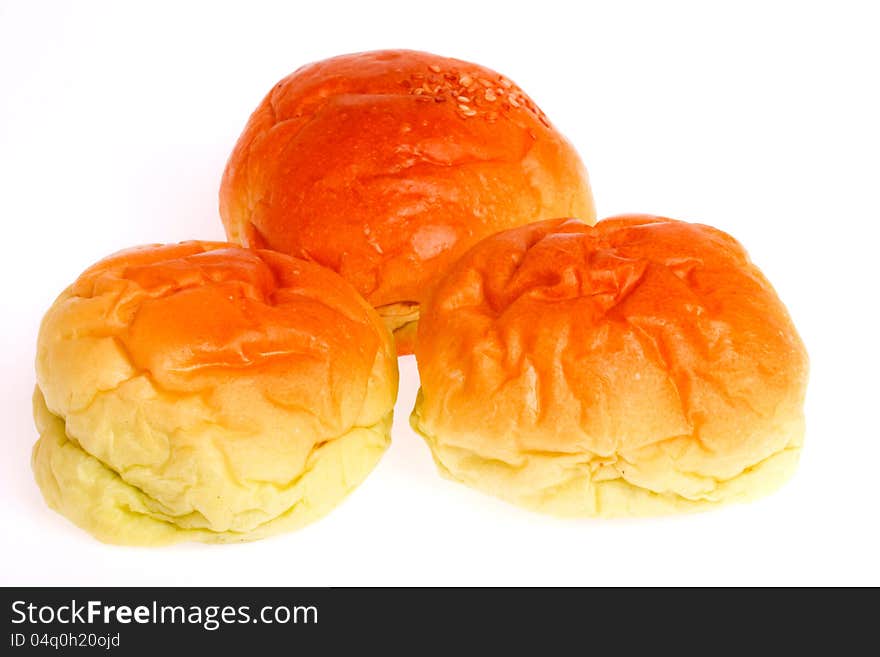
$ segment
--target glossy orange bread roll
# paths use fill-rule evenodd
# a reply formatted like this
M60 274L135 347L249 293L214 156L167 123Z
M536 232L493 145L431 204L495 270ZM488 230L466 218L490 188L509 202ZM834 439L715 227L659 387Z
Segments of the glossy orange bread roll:
M399 353L410 353L423 293L445 268L480 238L530 220L574 215L591 224L595 216L587 174L575 150L527 95L506 77L476 64L416 51L386 50L345 55L307 65L277 83L253 113L230 157L220 188L220 209L229 239L245 245L272 249L315 261L342 273L378 311L397 338Z

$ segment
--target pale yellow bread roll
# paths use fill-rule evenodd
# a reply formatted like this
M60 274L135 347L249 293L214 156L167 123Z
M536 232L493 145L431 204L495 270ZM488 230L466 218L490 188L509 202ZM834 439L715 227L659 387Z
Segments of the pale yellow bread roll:
M443 475L530 509L565 516L628 516L699 510L727 502L750 500L776 489L795 470L804 434L803 403L807 380L807 354L782 302L738 242L715 228L638 214L604 220L592 227L573 220L552 220L508 230L480 242L452 267L422 308L415 351L422 385L410 422L424 436Z
M393 339L374 310L338 275L315 264L268 251L248 250L221 243L188 242L176 245L143 247L122 252L96 264L60 295L43 320L38 341L37 378L34 407L40 438L33 451L34 474L48 504L104 542L152 546L182 540L221 542L250 540L301 526L327 513L366 477L388 446L392 411L397 389L397 370Z

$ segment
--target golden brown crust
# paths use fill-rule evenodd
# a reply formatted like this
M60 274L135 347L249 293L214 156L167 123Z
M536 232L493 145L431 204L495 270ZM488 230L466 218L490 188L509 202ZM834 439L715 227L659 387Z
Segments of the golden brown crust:
M572 146L518 87L494 71L466 62L413 51L380 51L341 56L305 66L277 84L253 114L230 158L220 190L220 208L229 239L248 245L271 248L332 267L349 280L375 306L418 301L437 274L482 237L534 218L575 216L592 223L595 214L585 170Z
M390 416L396 394L397 372L393 339L376 313L343 278L321 266L271 251L250 250L223 243L191 242L143 247L118 253L91 267L57 299L43 321L38 341L36 409L43 437L35 450L34 470L49 503L106 541L145 543L170 541L173 537L215 541L244 540L301 524L332 507L370 470L387 444ZM310 510L291 510L307 503Z
M638 215L607 219L592 227L576 221L554 220L513 229L484 240L453 266L422 310L416 347L423 397L413 421L418 429L447 450L463 450L478 460L520 465L530 455L560 455L589 465L592 477L692 500L710 499L719 481L729 480L778 453L801 444L802 408L807 377L807 355L782 302L736 240L712 227Z

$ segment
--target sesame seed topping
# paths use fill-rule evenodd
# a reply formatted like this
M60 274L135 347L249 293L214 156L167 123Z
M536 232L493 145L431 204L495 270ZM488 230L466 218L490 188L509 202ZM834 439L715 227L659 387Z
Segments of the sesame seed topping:
M539 108L517 87L508 79L500 75L496 77L477 77L481 73L477 70L473 75L453 68L443 69L437 65L426 65L426 73L413 73L401 82L402 86L420 102L444 103L452 100L460 117L480 116L488 122L493 123L512 108L522 108L529 112L543 125L549 126L549 122ZM487 103L497 103L490 113Z

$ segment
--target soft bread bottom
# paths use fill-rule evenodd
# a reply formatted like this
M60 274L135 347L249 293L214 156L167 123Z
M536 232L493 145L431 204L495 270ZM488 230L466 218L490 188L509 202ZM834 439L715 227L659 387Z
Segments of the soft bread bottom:
M785 434L782 449L749 466L732 478L718 479L703 474L669 471L669 461L643 462L628 462L624 455L606 456L547 452L525 454L515 463L485 457L466 449L449 445L424 430L421 421L422 396L420 391L409 423L425 440L442 475L493 496L534 511L562 517L625 517L652 516L701 511L729 503L747 502L774 492L788 480L797 468L804 432L803 419L798 418L780 428Z
M374 426L356 427L314 450L302 475L283 487L277 487L277 494L286 500L285 511L244 531L215 531L203 526L205 519L191 514L176 516L140 489L130 484L118 473L84 450L66 434L63 419L55 415L47 408L42 394L38 388L34 395L34 414L40 437L33 449L32 464L37 482L48 505L105 543L127 545L154 546L186 541L213 543L245 542L300 528L328 513L362 482L375 466L390 443L391 413Z
M407 323L393 332L393 335L398 356L408 355L413 353L418 325L418 320Z
M412 354L414 348L419 316L419 304L412 302L383 305L376 309L386 326L394 336L398 356Z

